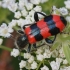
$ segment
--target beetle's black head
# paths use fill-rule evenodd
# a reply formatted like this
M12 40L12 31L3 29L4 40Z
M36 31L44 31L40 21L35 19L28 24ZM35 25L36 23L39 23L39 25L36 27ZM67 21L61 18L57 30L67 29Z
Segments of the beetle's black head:
M26 35L25 34L20 36L19 36L16 41L16 47L18 47L20 49L24 48L28 43L28 41Z

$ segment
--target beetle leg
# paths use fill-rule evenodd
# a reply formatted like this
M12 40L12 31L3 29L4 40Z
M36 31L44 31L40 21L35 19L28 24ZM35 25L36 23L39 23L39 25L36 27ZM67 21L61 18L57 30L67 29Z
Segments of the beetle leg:
M34 18L36 22L39 21L37 12L34 13Z
M32 24L27 24L23 26L23 29L25 29L27 25L28 26Z
M51 44L55 41L56 37L56 35L55 35L53 40L52 40L48 38L45 39L46 42L50 44Z
M38 48L36 46L36 43L34 43L33 46L34 48Z
M36 46L36 43L34 43L33 46L34 48L38 48L44 45L46 44L39 45L41 46Z
M24 34L25 33L21 30L16 31L20 34Z
M32 51L31 50L31 44L29 44L27 51L28 52Z
M44 45L47 45L44 43L39 46L38 47L38 48Z
M46 16L46 15L40 12L35 12L34 14L34 18L37 23L39 21L38 14L40 14L44 16L45 18Z

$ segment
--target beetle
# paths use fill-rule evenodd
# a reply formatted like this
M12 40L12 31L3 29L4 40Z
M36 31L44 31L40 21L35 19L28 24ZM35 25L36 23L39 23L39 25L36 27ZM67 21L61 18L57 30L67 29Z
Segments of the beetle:
M37 21L33 24L28 24L23 26L24 31L20 30L17 31L21 34L22 34L22 35L18 37L16 43L18 47L22 49L23 48L28 44L29 44L28 48L28 52L30 52L31 46L33 43L33 47L36 48L37 47L36 44L37 41L41 41L41 40L45 39L46 42L50 44L52 44L55 40L58 33L62 32L65 27L67 23L67 22L63 16L55 15L51 15L47 16L44 14L40 12L35 12L34 15L34 20ZM40 20L39 21L38 14L40 14L44 16L44 18ZM52 40L47 37L51 37L49 36L54 36L54 39ZM27 26L29 27L26 27Z

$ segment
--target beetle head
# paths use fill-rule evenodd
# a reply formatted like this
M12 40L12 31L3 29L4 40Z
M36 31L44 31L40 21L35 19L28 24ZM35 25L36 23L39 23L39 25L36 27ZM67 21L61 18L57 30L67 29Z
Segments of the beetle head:
M28 43L28 41L26 35L24 34L25 35L21 35L18 37L17 38L15 42L16 47L20 49L24 48Z

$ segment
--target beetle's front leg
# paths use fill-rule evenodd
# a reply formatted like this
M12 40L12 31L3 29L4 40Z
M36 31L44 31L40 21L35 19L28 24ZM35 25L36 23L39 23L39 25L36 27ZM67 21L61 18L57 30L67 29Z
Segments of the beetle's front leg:
M36 46L36 43L34 43L33 46L34 48L38 48Z
M27 49L28 54L31 50L31 44L29 42L29 45Z
M46 16L46 15L40 12L35 12L34 14L34 18L37 23L39 21L38 14L40 14L44 16L45 18Z

